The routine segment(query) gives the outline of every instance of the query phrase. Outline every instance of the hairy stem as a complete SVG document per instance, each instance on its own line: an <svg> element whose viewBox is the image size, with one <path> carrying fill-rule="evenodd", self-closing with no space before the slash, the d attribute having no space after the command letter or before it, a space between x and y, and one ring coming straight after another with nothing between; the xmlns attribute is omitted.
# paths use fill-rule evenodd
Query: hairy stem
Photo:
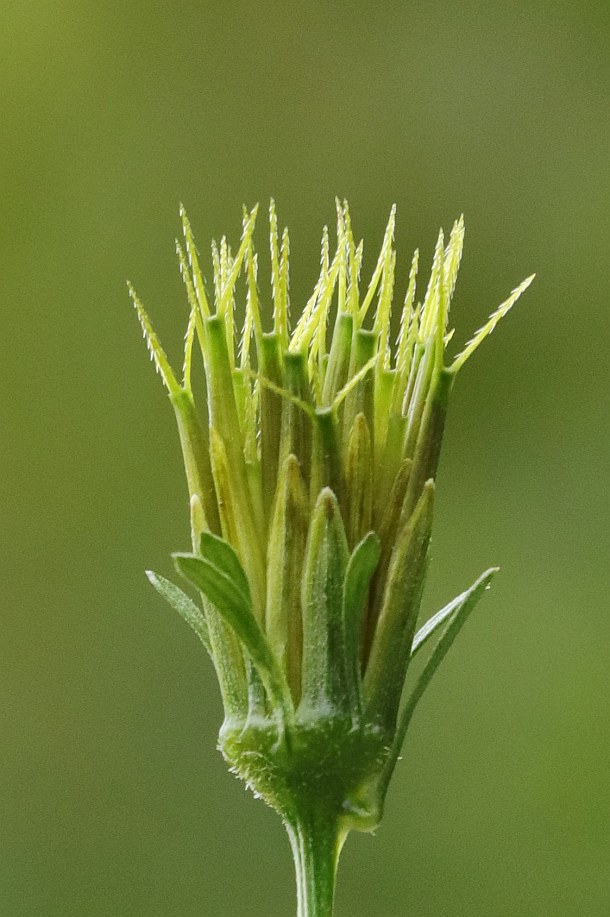
<svg viewBox="0 0 610 917"><path fill-rule="evenodd" d="M298 906L297 917L332 917L337 866L344 837L335 817L323 811L317 811L304 816L300 815L286 823L294 858L296 877Z"/></svg>

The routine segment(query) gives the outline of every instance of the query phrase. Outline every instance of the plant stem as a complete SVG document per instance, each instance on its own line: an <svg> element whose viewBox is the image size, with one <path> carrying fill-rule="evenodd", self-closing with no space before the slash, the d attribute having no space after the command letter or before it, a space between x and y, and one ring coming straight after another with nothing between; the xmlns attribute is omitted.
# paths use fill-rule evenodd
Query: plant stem
<svg viewBox="0 0 610 917"><path fill-rule="evenodd" d="M296 874L298 908L297 917L332 917L337 865L344 837L334 817L325 812L316 811L305 816L300 815L286 824L292 848Z"/></svg>

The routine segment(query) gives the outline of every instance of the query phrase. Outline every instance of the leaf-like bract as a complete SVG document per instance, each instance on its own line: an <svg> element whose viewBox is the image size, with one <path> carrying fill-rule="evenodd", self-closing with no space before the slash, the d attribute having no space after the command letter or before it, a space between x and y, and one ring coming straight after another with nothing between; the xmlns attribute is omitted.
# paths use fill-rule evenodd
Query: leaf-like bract
<svg viewBox="0 0 610 917"><path fill-rule="evenodd" d="M201 609L178 587L164 577L152 571L148 570L146 574L150 582L160 595L174 608L197 635L211 656L212 654L207 622Z"/></svg>
<svg viewBox="0 0 610 917"><path fill-rule="evenodd" d="M489 586L491 580L498 568L490 568L478 578L472 586L451 603L453 607L444 620L447 622L429 659L419 677L406 703L400 713L392 751L386 769L386 786L399 755L411 720L417 705L433 676L448 652L458 634L483 593ZM425 634L421 641L427 638Z"/></svg>
<svg viewBox="0 0 610 917"><path fill-rule="evenodd" d="M196 587L200 590L232 628L241 641L259 672L271 696L282 705L285 715L289 712L291 706L287 684L280 670L266 638L253 613L249 596L245 596L238 578L238 583L225 572L205 558L190 554L173 554L177 570Z"/></svg>
<svg viewBox="0 0 610 917"><path fill-rule="evenodd" d="M200 542L200 552L203 558L217 568L229 578L241 592L245 600L250 604L250 591L248 581L235 550L226 541L208 531L201 533Z"/></svg>
<svg viewBox="0 0 610 917"><path fill-rule="evenodd" d="M467 591L458 595L445 606L431 617L417 632L413 640L411 651L411 658L413 658L417 653L429 640L447 618L460 609L471 590ZM488 575L491 571L487 571L484 576Z"/></svg>

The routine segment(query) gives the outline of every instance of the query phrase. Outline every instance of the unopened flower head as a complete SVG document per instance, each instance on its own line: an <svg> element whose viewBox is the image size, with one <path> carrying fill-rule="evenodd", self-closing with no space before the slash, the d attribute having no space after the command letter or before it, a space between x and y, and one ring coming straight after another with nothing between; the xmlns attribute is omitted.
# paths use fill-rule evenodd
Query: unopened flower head
<svg viewBox="0 0 610 917"><path fill-rule="evenodd" d="M184 239L176 247L189 308L182 374L175 374L135 293L131 292L152 357L168 391L176 415L189 488L193 551L175 555L176 567L201 595L201 607L165 578L150 572L151 581L191 624L207 648L216 669L226 714L221 747L233 767L289 821L305 781L316 781L349 827L370 827L375 822L415 704L466 617L492 576L492 569L415 633L428 560L437 468L449 394L458 371L530 284L531 277L518 286L455 358L446 356L452 337L450 312L464 241L464 219L456 220L447 240L440 232L427 284L418 284L419 253L402 269L394 247L395 207L391 211L378 259L367 283L362 282L364 249L355 236L347 203L337 202L336 243L323 230L320 275L309 299L295 315L290 302L288 230L280 233L273 201L269 212L272 314L258 288L254 233L258 210L244 211L241 241L233 250L225 238L212 246L213 283L208 287L186 214L181 212ZM432 637L437 641L427 664L408 697L403 690L410 660ZM198 349L204 362L205 385L195 392L191 369Z"/></svg>

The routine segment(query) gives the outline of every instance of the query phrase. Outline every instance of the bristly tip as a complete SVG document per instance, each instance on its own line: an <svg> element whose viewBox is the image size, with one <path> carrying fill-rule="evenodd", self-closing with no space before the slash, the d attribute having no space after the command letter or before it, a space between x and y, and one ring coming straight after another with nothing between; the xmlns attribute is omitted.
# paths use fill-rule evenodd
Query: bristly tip
<svg viewBox="0 0 610 917"><path fill-rule="evenodd" d="M451 372L457 373L459 370L480 345L484 339L492 333L497 325L508 313L520 297L528 288L536 277L535 273L528 277L512 291L510 296L491 314L488 320L474 335L467 343L464 349L455 359L449 368Z"/></svg>
<svg viewBox="0 0 610 917"><path fill-rule="evenodd" d="M453 333L448 327L448 316L462 256L464 233L464 213L455 220L447 240L441 228L435 247L431 273L422 305L415 301L419 251L413 257L395 345L388 340L394 291L396 203L392 204L377 261L364 295L360 298L359 279L362 266L362 242L356 247L348 201L337 195L335 202L337 221L337 249L332 254L326 225L322 234L319 277L314 290L291 331L289 316L289 238L287 228L280 235L275 198L269 200L270 252L274 331L280 335L283 347L292 352L307 352L309 378L315 402L320 394L328 360L327 326L335 311L347 310L353 317L355 330L364 329L367 311L376 313L371 325L379 337L380 359L375 371L379 378L384 370L396 369L399 376L392 403L397 409L403 400L398 389L416 383L420 349L433 334L436 340L435 359L439 367ZM253 339L260 345L263 335L257 289L257 259L252 238L259 204L250 209L243 205L241 242L233 256L225 236L218 247L212 242L212 257L216 311L225 318L231 368L237 364L250 375L249 346ZM196 332L202 338L203 320L214 314L208 303L191 226L182 200L178 207L185 242L174 242L189 303L189 319L185 339L183 384L179 384L149 319L131 284L127 284L152 359L169 392L190 387L192 347ZM455 374L507 313L533 280L534 274L517 287L480 328L446 369ZM246 277L246 304L242 334L235 337L233 326L237 281L243 267ZM372 358L364 368L342 380L333 406L337 407L375 365Z"/></svg>
<svg viewBox="0 0 610 917"><path fill-rule="evenodd" d="M149 318L130 281L126 282L133 305L134 305L151 358L169 393L174 394L180 391L180 386L175 376L168 359L155 333Z"/></svg>

